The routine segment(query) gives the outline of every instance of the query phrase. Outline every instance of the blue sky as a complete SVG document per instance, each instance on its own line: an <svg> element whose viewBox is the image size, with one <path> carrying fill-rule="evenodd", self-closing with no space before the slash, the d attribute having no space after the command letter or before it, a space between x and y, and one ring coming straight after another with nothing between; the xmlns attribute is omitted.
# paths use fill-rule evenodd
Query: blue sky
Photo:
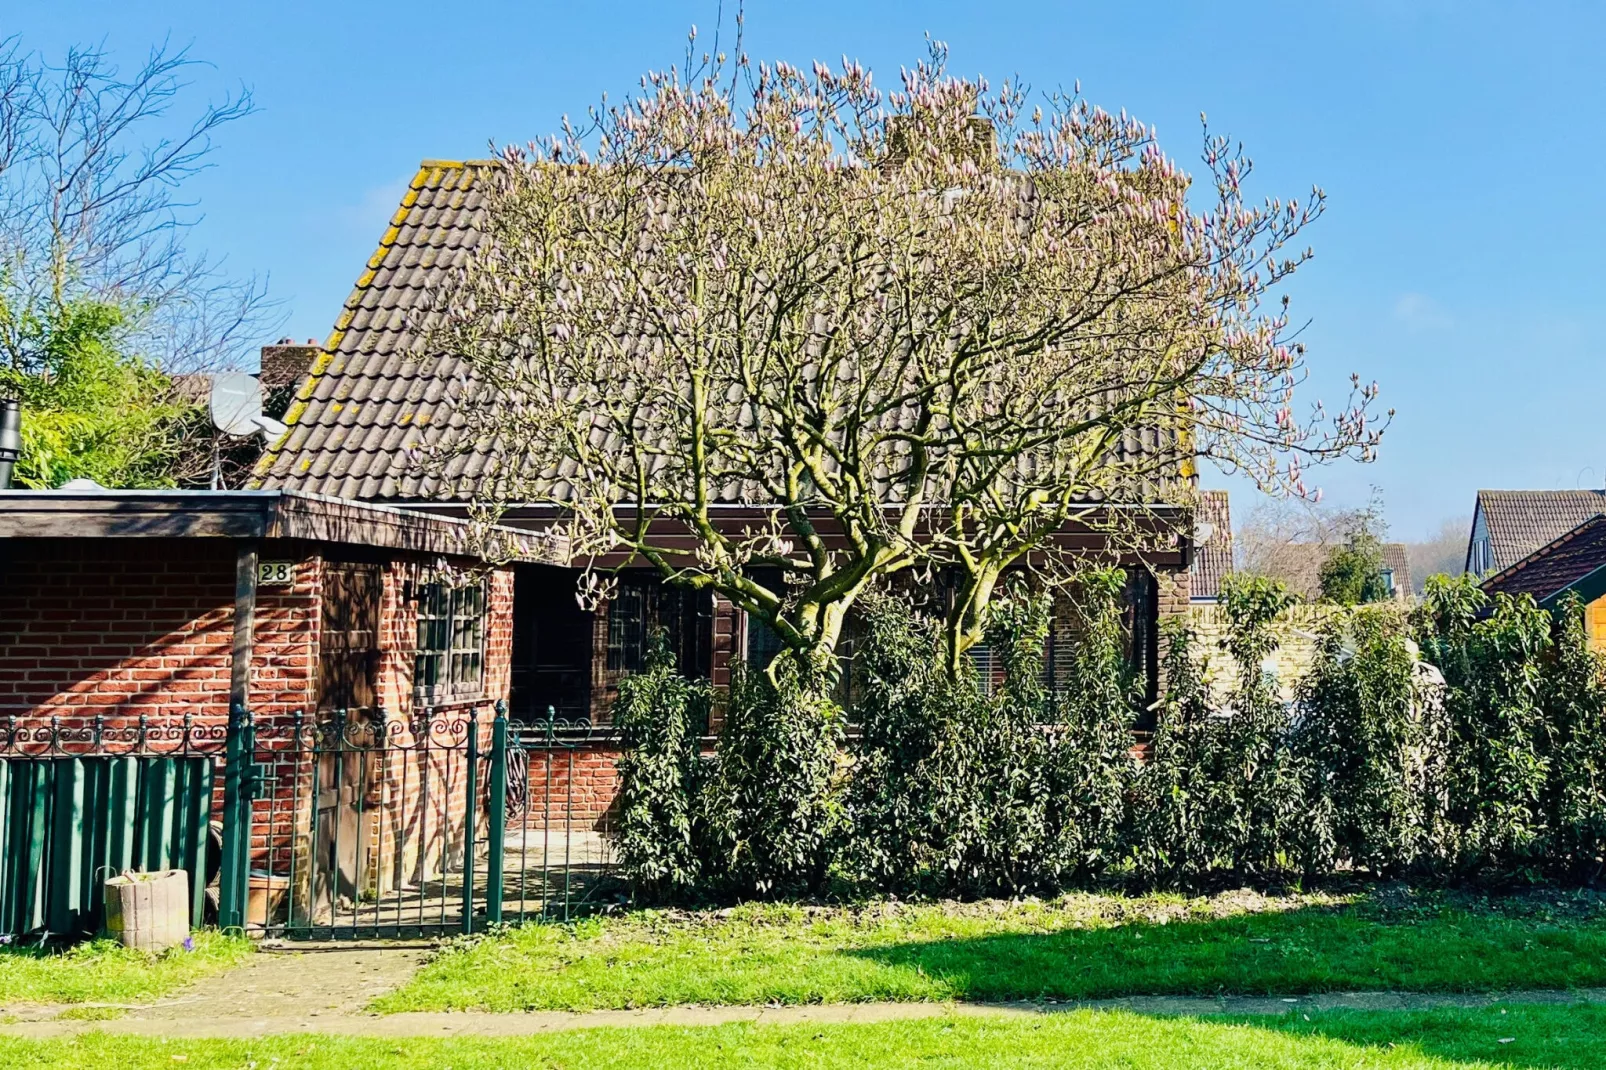
<svg viewBox="0 0 1606 1070"><path fill-rule="evenodd" d="M1395 537L1417 538L1470 507L1477 487L1593 487L1606 483L1606 443L1600 394L1606 383L1606 217L1601 192L1606 186L1606 81L1599 77L1606 4L1393 0L1281 3L899 3L750 0L747 48L758 59L860 58L890 84L898 66L921 57L925 31L950 43L953 70L997 79L1018 73L1039 89L1080 82L1088 98L1156 125L1168 152L1196 161L1199 111L1250 149L1261 195L1303 194L1315 182L1330 194L1329 214L1309 233L1317 258L1292 284L1295 316L1306 317L1315 394L1338 400L1350 370L1381 382L1384 402L1400 411L1377 464L1326 469L1318 478L1330 500L1360 504L1374 483L1382 490ZM420 158L484 156L488 142L527 141L608 93L628 92L644 70L678 60L689 24L713 25L716 2L518 3L437 2L106 3L5 1L0 29L55 57L70 43L100 42L131 63L167 34L215 66L197 72L197 93L217 95L245 83L261 111L223 133L213 168L192 185L206 215L193 240L240 271L265 273L285 313L284 334L322 340Z"/></svg>

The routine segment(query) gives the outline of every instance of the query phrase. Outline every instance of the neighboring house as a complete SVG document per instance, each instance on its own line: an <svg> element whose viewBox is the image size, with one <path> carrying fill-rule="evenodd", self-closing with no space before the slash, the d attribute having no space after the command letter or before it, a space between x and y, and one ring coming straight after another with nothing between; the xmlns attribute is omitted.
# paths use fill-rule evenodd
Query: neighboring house
<svg viewBox="0 0 1606 1070"><path fill-rule="evenodd" d="M1476 500L1464 571L1478 576L1505 571L1593 517L1606 513L1606 490L1479 490Z"/></svg>
<svg viewBox="0 0 1606 1070"><path fill-rule="evenodd" d="M484 449L452 450L463 427L452 415L452 399L467 365L454 355L422 353L416 345L413 318L434 286L468 255L478 240L476 177L480 164L426 160L421 166L285 418L291 432L259 465L260 486L391 504L448 515L464 515L469 503L457 494L456 478L478 475L489 459ZM730 604L712 596L667 586L651 570L625 568L615 597L592 613L579 608L573 595L577 569L526 565L515 570L512 704L516 715L529 717L551 704L568 716L605 720L622 675L642 667L654 628L667 631L684 672L725 684L733 659L760 656L772 648L763 628L751 627ZM1117 553L1100 534L1066 532L1065 541L1094 555L1120 559L1130 570L1127 613L1130 654L1153 688L1158 665L1156 620L1162 612L1178 612L1188 604L1190 540L1143 560ZM721 521L737 531L763 517L767 504L744 497L744 487L727 487ZM529 529L549 525L560 515L557 506L513 508L505 522ZM432 474L419 465L417 448L428 446L456 457L444 473ZM567 491L559 472L549 491L560 501ZM1189 529L1188 518L1176 510L1176 526Z"/></svg>
<svg viewBox="0 0 1606 1070"><path fill-rule="evenodd" d="M1283 581L1292 593L1307 602L1318 602L1322 596L1320 577L1322 567L1337 548L1339 544L1316 543L1287 543L1276 548L1264 566L1268 574ZM1382 548L1382 568L1385 585L1395 600L1404 601L1411 597L1412 585L1406 545L1402 543L1383 543Z"/></svg>
<svg viewBox="0 0 1606 1070"><path fill-rule="evenodd" d="M1594 648L1606 652L1606 491L1484 491L1479 493L1468 553L1468 570L1482 574L1481 587L1490 594L1531 595L1542 607L1553 608L1569 593L1578 596L1584 602L1586 631Z"/></svg>
<svg viewBox="0 0 1606 1070"><path fill-rule="evenodd" d="M1190 600L1194 603L1214 603L1219 601L1221 582L1233 569L1233 538L1228 491L1222 490L1207 490L1202 493L1194 530L1195 551L1190 569Z"/></svg>

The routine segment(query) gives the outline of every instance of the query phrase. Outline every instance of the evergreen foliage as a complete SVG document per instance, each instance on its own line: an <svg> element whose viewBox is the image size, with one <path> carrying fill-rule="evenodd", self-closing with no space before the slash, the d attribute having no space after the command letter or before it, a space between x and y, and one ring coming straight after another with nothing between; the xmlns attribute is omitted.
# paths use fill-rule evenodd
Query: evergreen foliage
<svg viewBox="0 0 1606 1070"><path fill-rule="evenodd" d="M66 305L45 317L33 318L15 328L29 340L37 361L26 369L0 366L0 397L14 397L22 402L22 453L13 474L18 487L52 489L74 478L87 478L109 487L160 487L173 485L173 468L180 455L193 407L175 397L170 380L152 365L126 350L128 315L116 305L87 301ZM0 306L0 321L10 318L10 311Z"/></svg>
<svg viewBox="0 0 1606 1070"><path fill-rule="evenodd" d="M612 711L623 749L617 766L620 784L617 856L638 897L655 900L684 895L696 887L701 870L694 835L695 804L701 778L697 727L705 722L710 693L705 684L684 679L676 672L674 656L660 635L655 637L646 670L624 678Z"/></svg>
<svg viewBox="0 0 1606 1070"><path fill-rule="evenodd" d="M839 707L807 698L822 688L797 681L796 661L784 653L775 676L737 670L712 766L697 757L690 712L708 693L674 679L666 660L626 684L616 713L626 734L621 855L639 894L661 897L881 891L902 895L1021 895L1119 881L1146 887L1270 886L1356 874L1434 879L1598 881L1606 869L1606 669L1589 645L1576 599L1551 612L1527 598L1487 598L1470 581L1434 577L1419 611L1384 604L1333 611L1311 671L1291 689L1269 671L1290 597L1281 584L1261 578L1233 578L1222 591L1237 684L1220 696L1207 685L1204 653L1182 619L1162 627L1165 685L1144 764L1130 757L1139 696L1123 652L1119 571L1090 570L1073 577L1059 606L1045 591L1015 584L994 600L985 636L1003 677L989 689L970 663L956 676L947 669L941 622L908 599L880 592L867 599L854 655L853 732ZM1055 660L1072 668L1060 688L1047 687L1045 646L1056 611L1074 643Z"/></svg>
<svg viewBox="0 0 1606 1070"><path fill-rule="evenodd" d="M1300 726L1296 745L1305 759L1309 801L1330 816L1336 859L1383 876L1431 866L1438 857L1436 838L1443 830L1444 763L1447 733L1442 706L1420 672L1416 646L1409 640L1402 612L1393 606L1374 606L1332 618L1323 633L1317 661L1299 687Z"/></svg>

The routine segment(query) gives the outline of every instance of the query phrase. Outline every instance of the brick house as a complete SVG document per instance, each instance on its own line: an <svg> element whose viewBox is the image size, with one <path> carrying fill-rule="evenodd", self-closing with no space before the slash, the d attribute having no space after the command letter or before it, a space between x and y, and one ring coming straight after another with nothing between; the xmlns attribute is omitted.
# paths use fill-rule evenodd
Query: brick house
<svg viewBox="0 0 1606 1070"><path fill-rule="evenodd" d="M486 454L463 450L443 473L430 473L416 463L416 447L448 445L463 427L452 411L453 383L467 371L460 358L421 351L412 326L428 294L475 247L480 203L474 162L424 160L321 348L265 351L264 361L305 360L306 375L285 417L290 433L265 454L257 470L257 486L391 505L442 516L466 516L469 504L454 494L455 479L477 475ZM765 657L765 634L720 598L668 588L646 569L623 568L615 597L592 613L581 610L574 599L575 570L530 564L513 569L510 695L515 718L537 719L549 705L563 717L605 722L621 676L641 666L654 628L669 632L683 671L724 685L734 659ZM1129 571L1127 622L1131 657L1154 689L1158 684L1158 617L1185 611L1189 601L1190 523L1183 510L1155 509L1174 524L1171 548L1141 559L1130 555L1119 558ZM599 818L611 798L612 753L598 752L586 764ZM560 512L554 504L512 509L503 522L531 530L551 525ZM722 504L724 520L736 530L762 515L761 505L736 497ZM1112 556L1107 538L1092 531L1066 531L1061 542L1093 555ZM1136 437L1124 449L1144 449Z"/></svg>
<svg viewBox="0 0 1606 1070"><path fill-rule="evenodd" d="M280 491L0 491L0 761L54 761L62 777L78 756L221 756L232 710L249 709L264 743L252 757L261 789L254 802L250 866L276 880L301 869L294 893L308 915L340 895L431 878L459 859L468 794L455 784L461 765L414 738L476 724L479 712L509 695L515 565L481 560L464 521L381 505ZM368 768L308 739L328 739L332 723L413 748L383 769ZM548 548L525 532L502 533L524 561L537 561ZM347 711L387 710L388 723ZM9 841L25 833L13 819L4 831ZM6 870L13 883L46 879ZM200 801L201 813L218 813L218 799Z"/></svg>

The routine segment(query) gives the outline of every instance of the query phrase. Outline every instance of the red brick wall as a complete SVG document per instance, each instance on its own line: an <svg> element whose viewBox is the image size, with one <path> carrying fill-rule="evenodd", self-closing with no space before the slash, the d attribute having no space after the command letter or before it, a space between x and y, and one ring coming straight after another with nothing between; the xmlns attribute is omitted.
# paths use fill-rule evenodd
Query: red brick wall
<svg viewBox="0 0 1606 1070"><path fill-rule="evenodd" d="M526 827L606 831L615 825L614 805L618 794L619 780L616 767L619 753L615 748L584 747L552 750L531 749L526 751L529 793L524 822Z"/></svg>
<svg viewBox="0 0 1606 1070"><path fill-rule="evenodd" d="M234 547L229 541L204 539L44 540L9 540L0 559L0 714L30 720L57 716L65 724L79 724L97 714L123 723L143 715L151 722L180 722L188 715L196 725L225 724L228 713L234 598ZM252 706L268 717L310 702L316 663L317 570L304 566L292 587L263 589L259 596L252 676Z"/></svg>
<svg viewBox="0 0 1606 1070"><path fill-rule="evenodd" d="M0 716L13 717L24 728L54 717L64 728L89 727L97 715L111 728L145 717L151 726L184 724L220 730L227 722L232 658L235 546L229 539L115 539L7 540L0 548ZM295 855L299 874L307 870L311 767L283 730L299 711L308 725L316 724L323 560L310 546L267 544L264 559L299 559L292 585L259 587L249 697L259 728L259 758L271 780L256 804L252 865L286 873ZM398 749L367 771L372 846L365 867L379 883L418 879L418 860L438 871L441 858L461 854L467 755L446 749L429 756ZM398 714L409 714L416 617L404 593L423 562L388 561L383 566L381 693L384 704ZM510 678L512 573L502 569L489 576L484 695L441 710L446 719L460 718L470 705L483 709L479 734L482 753L490 750L490 703L507 695ZM425 767L430 779L430 800L421 797ZM279 761L267 759L270 749L281 750ZM482 767L480 801L488 784Z"/></svg>

